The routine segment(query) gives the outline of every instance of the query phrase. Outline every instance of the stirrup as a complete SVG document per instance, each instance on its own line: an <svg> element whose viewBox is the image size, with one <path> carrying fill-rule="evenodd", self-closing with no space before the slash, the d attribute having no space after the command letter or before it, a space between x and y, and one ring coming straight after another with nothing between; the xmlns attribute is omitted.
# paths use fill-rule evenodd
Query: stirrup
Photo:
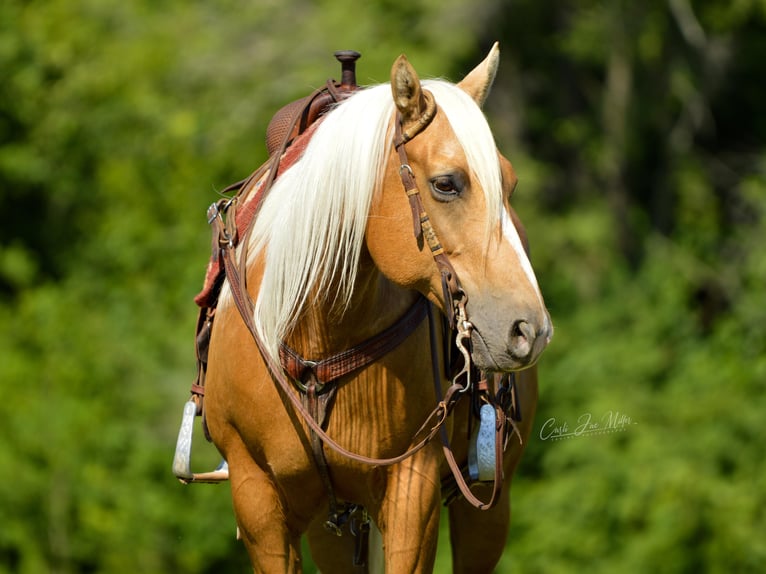
<svg viewBox="0 0 766 574"><path fill-rule="evenodd" d="M202 473L191 473L191 455L194 420L196 416L197 406L195 402L190 399L184 406L172 467L174 475L184 484L197 483L219 483L229 480L228 464L224 459L214 471Z"/></svg>
<svg viewBox="0 0 766 574"><path fill-rule="evenodd" d="M469 445L468 463L471 480L486 481L492 481L495 475L496 457L495 445L496 437L495 429L497 422L497 414L494 407L489 404L483 404L480 410L480 424L473 439Z"/></svg>

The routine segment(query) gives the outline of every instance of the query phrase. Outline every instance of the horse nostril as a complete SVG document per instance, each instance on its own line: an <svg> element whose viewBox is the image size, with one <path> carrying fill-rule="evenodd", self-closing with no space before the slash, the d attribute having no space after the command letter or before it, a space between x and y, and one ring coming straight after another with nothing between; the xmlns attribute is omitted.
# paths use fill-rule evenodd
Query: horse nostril
<svg viewBox="0 0 766 574"><path fill-rule="evenodd" d="M524 359L530 355L533 349L535 338L535 329L527 322L523 320L517 320L512 326L510 334L510 350L512 355L518 359Z"/></svg>

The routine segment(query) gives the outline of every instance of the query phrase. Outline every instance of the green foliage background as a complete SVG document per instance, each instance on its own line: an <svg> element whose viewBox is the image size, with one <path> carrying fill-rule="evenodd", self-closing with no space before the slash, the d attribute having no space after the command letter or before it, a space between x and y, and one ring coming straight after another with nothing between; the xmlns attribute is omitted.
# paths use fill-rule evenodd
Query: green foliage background
<svg viewBox="0 0 766 574"><path fill-rule="evenodd" d="M541 402L533 436L514 487L514 522L500 572L763 572L766 568L766 488L762 420L766 407L766 115L762 114L766 68L766 4L761 0L608 2L531 0L347 1L265 0L249 4L220 0L203 3L92 0L4 1L0 6L0 378L0 572L247 572L245 552L237 541L226 487L180 487L169 471L181 408L194 372L194 304L209 250L204 213L219 188L246 175L265 159L264 128L275 110L339 73L331 52L351 48L361 51L360 82L386 82L392 59L405 51L422 75L459 79L497 38L502 48L501 70L486 110L501 148L514 163L521 182L513 200L532 237L533 260L558 332L541 362ZM584 414L599 420L611 411L631 419L622 431L554 441L541 431L550 418L573 429ZM437 571L450 569L446 539L440 550Z"/></svg>

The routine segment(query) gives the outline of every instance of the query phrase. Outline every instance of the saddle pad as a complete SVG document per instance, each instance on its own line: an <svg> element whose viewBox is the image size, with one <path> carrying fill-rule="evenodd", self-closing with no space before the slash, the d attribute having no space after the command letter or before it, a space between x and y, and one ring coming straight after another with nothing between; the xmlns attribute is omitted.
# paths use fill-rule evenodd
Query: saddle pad
<svg viewBox="0 0 766 574"><path fill-rule="evenodd" d="M270 170L266 169L257 181L248 185L248 189L244 189L239 192L238 204L235 220L238 238L248 228L264 196L264 191L263 187L268 178ZM202 308L216 307L218 294L224 278L224 271L218 256L218 240L216 236L213 240L213 247L211 257L208 263L202 289L194 299L195 303ZM317 121L291 143L281 158L278 167L277 178L299 161L317 127L321 122Z"/></svg>

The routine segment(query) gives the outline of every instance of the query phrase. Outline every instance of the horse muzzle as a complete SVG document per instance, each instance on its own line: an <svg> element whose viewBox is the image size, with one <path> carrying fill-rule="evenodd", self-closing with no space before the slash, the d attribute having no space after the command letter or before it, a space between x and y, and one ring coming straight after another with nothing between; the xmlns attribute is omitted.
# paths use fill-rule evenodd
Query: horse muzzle
<svg viewBox="0 0 766 574"><path fill-rule="evenodd" d="M471 334L472 355L474 362L480 369L504 372L523 369L532 366L537 360L553 336L553 329L549 315L546 311L541 317L518 319L512 322L510 328L506 330L504 336L492 335L501 331L497 329L482 329L482 321L473 322L474 328Z"/></svg>

